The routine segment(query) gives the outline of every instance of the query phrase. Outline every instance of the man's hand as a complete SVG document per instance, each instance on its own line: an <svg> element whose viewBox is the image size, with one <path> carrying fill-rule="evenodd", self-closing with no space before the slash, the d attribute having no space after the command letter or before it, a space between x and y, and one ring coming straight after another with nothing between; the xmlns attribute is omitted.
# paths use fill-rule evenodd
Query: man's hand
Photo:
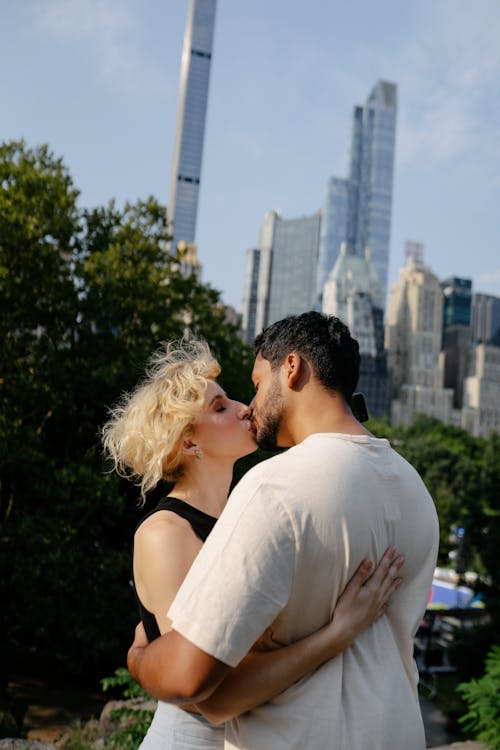
<svg viewBox="0 0 500 750"><path fill-rule="evenodd" d="M148 641L142 621L138 623L135 629L134 640L128 652L127 659L127 666L130 673L134 680L139 681L138 671L141 658L145 649L148 644Z"/></svg>

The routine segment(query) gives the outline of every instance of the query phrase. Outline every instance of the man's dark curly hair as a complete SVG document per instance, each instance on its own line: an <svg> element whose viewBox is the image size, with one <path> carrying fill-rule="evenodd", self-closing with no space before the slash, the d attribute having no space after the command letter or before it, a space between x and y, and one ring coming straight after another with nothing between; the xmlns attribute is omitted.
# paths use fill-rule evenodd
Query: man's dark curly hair
<svg viewBox="0 0 500 750"><path fill-rule="evenodd" d="M312 311L299 315L289 316L267 327L254 341L255 354L268 360L273 370L279 367L290 352L295 352L308 361L318 379L326 388L341 392L349 405L359 377L360 358L358 342L351 337L348 327L335 317Z"/></svg>

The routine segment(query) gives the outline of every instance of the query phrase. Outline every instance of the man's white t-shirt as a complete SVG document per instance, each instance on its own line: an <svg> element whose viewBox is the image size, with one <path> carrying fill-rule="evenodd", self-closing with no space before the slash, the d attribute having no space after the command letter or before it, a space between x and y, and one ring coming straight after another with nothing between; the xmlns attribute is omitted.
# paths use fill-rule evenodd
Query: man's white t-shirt
<svg viewBox="0 0 500 750"><path fill-rule="evenodd" d="M405 556L403 583L394 596L388 614L361 633L351 648L267 703L227 723L226 748L266 750L423 750L425 741L416 689L417 674L413 658L413 637L426 607L438 551L438 524L434 504L417 472L382 439L333 433L314 434L290 450L256 466L246 474L234 490L223 513L193 565L169 611L174 629L201 649L227 664L235 667L267 628L275 641L287 645L317 630L330 621L337 599L364 556L377 562L390 544Z"/></svg>

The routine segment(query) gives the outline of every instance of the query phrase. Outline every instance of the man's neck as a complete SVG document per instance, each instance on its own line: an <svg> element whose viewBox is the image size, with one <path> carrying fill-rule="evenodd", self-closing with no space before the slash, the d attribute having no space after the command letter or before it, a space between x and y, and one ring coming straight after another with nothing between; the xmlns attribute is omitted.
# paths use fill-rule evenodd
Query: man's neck
<svg viewBox="0 0 500 750"><path fill-rule="evenodd" d="M314 389L307 396L303 393L300 399L296 401L286 421L288 429L288 439L292 445L300 443L312 434L321 433L333 433L371 436L370 432L364 428L362 424L355 419L350 408L342 397L338 394L325 391L321 389Z"/></svg>

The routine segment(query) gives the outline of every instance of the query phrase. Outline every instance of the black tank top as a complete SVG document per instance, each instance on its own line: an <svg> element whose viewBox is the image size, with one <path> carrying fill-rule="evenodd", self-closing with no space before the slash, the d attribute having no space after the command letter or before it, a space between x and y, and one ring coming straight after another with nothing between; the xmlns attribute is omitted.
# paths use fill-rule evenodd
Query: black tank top
<svg viewBox="0 0 500 750"><path fill-rule="evenodd" d="M154 509L149 512L141 519L136 528L136 531L145 520L155 513L162 510L168 510L175 513L189 522L196 535L203 541L204 543L216 523L217 519L193 507L181 500L173 497L166 497L161 500ZM147 637L150 642L157 638L161 635L155 616L144 607L137 594L134 580L134 588L139 609L140 616L144 626Z"/></svg>

